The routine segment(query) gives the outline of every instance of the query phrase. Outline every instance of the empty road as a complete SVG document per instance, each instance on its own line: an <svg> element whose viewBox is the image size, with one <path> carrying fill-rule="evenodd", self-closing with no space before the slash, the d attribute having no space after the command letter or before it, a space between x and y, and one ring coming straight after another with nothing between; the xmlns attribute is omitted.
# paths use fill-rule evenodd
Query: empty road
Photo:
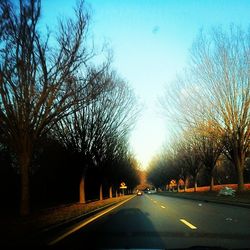
<svg viewBox="0 0 250 250"><path fill-rule="evenodd" d="M135 197L123 204L84 226L84 224L75 229L70 233L63 234L59 237L55 238L50 244L57 247L65 249L84 249L88 243L88 249L108 249L112 248L121 249L131 248L158 249L174 249L187 248L193 246L201 246L222 247L227 249L242 248L250 249L250 209L226 205L169 197L155 194L145 195Z"/></svg>

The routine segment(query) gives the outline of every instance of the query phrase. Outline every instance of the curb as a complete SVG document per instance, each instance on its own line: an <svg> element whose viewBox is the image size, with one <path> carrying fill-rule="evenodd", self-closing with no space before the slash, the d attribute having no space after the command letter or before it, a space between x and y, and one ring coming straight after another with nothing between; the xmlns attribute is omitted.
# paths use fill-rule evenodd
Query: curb
<svg viewBox="0 0 250 250"><path fill-rule="evenodd" d="M60 222L47 227L40 230L38 231L41 233L45 233L56 229L60 227L69 226L73 223L75 223L82 220L83 219L88 218L90 216L94 215L94 214L99 212L119 202L111 202L113 203L107 204L96 209L90 211L83 214L69 219L65 221Z"/></svg>
<svg viewBox="0 0 250 250"><path fill-rule="evenodd" d="M209 202L221 204L236 206L250 209L250 203L234 202L218 200L211 199L208 197L200 198L202 197L190 197L178 195L174 195L166 193L157 193L160 195L176 198L185 199L194 200L198 201Z"/></svg>
<svg viewBox="0 0 250 250"><path fill-rule="evenodd" d="M68 228L73 225L82 221L105 210L106 209L116 205L122 202L125 202L130 199L135 197L129 197L129 198L119 201L115 201L93 210L76 217L74 217L65 221L43 228L35 232L30 236L28 240L32 242L31 243L33 246L33 242L37 247L37 242L40 242L40 245L45 246L48 240L48 239L54 236L60 232L60 230L62 230Z"/></svg>

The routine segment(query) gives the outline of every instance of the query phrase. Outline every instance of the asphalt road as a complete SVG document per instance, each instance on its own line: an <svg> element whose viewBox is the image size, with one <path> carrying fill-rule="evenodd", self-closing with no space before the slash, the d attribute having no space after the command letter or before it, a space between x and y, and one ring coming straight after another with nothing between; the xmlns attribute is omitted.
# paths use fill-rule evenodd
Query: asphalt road
<svg viewBox="0 0 250 250"><path fill-rule="evenodd" d="M250 249L250 209L208 202L202 203L198 201L162 196L156 194L147 195L137 196L95 220L85 226L81 225L74 233L69 233L55 239L51 244L59 249L126 249L130 248L137 249L177 249L188 248L194 246L210 246L216 249L215 247L222 247L228 249Z"/></svg>

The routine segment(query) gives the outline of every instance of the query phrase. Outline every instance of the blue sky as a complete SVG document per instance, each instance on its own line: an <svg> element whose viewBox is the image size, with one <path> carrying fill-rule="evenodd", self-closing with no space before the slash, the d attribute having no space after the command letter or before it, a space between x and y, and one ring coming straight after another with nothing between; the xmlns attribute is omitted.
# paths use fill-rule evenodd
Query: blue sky
<svg viewBox="0 0 250 250"><path fill-rule="evenodd" d="M112 48L114 55L113 65L120 75L131 85L143 106L141 115L131 135L130 141L131 147L137 158L145 169L152 157L171 136L169 126L160 113L160 108L157 101L164 91L167 85L174 81L177 74L181 72L188 62L188 52L200 28L209 29L218 25L228 28L231 23L245 27L249 26L250 16L250 0L152 0L85 0L90 9L91 16L90 31L96 45L100 46L106 42ZM43 17L49 25L56 21L56 17L64 15L69 16L76 1L64 0L42 0Z"/></svg>

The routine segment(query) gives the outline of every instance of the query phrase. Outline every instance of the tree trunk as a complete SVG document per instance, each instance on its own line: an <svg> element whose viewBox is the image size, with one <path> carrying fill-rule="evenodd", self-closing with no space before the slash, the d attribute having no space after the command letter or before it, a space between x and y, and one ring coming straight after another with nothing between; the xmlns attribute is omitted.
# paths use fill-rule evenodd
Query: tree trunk
<svg viewBox="0 0 250 250"><path fill-rule="evenodd" d="M238 169L238 191L241 192L245 190L244 181L243 170L242 169Z"/></svg>
<svg viewBox="0 0 250 250"><path fill-rule="evenodd" d="M214 178L213 174L211 174L210 183L210 191L213 191L214 185Z"/></svg>
<svg viewBox="0 0 250 250"><path fill-rule="evenodd" d="M82 203L86 203L85 190L85 178L84 174L82 174L79 187L79 202Z"/></svg>
<svg viewBox="0 0 250 250"><path fill-rule="evenodd" d="M238 186L237 188L239 192L240 192L244 191L245 187L244 186L244 166L245 158L243 154L241 156L237 155L235 158L235 163L237 172L238 180Z"/></svg>
<svg viewBox="0 0 250 250"><path fill-rule="evenodd" d="M102 183L100 186L100 190L99 194L100 200L103 200L103 192Z"/></svg>
<svg viewBox="0 0 250 250"><path fill-rule="evenodd" d="M184 192L186 192L188 183L188 178L185 178L184 181Z"/></svg>
<svg viewBox="0 0 250 250"><path fill-rule="evenodd" d="M238 183L238 187L237 188L239 192L240 192L244 191L245 187L244 186L244 178L243 171L244 173L244 168L240 167L242 166L237 166Z"/></svg>
<svg viewBox="0 0 250 250"><path fill-rule="evenodd" d="M194 192L198 191L197 190L197 175L195 175L194 180Z"/></svg>
<svg viewBox="0 0 250 250"><path fill-rule="evenodd" d="M112 198L112 186L110 186L109 191L109 198Z"/></svg>
<svg viewBox="0 0 250 250"><path fill-rule="evenodd" d="M20 207L20 214L21 216L25 216L29 215L30 211L30 188L29 169L31 160L30 154L26 152L22 152L19 157L20 168L21 188Z"/></svg>

